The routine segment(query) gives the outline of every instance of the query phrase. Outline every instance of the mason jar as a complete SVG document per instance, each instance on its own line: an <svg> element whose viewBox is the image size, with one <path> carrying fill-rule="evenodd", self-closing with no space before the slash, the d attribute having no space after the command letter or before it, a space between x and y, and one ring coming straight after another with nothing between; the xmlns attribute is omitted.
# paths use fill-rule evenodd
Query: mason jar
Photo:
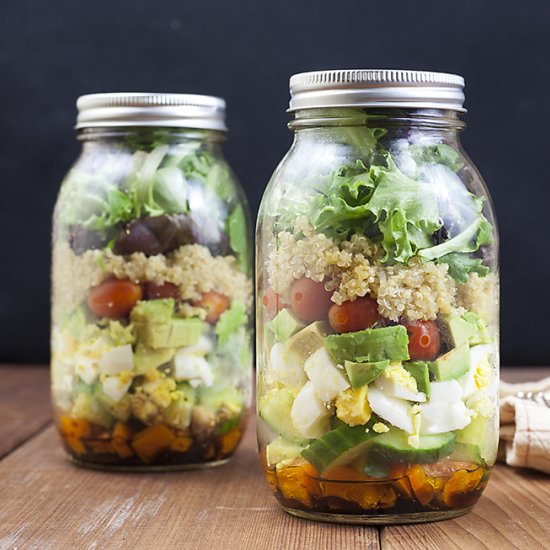
<svg viewBox="0 0 550 550"><path fill-rule="evenodd" d="M290 79L293 144L269 182L262 202L257 227L257 382L259 447L266 478L284 510L303 518L352 523L389 523L422 522L459 516L472 508L486 486L497 452L497 388L499 375L497 230L491 201L481 176L460 145L459 133L463 128L463 79L456 75L411 71L341 70L297 74Z"/></svg>
<svg viewBox="0 0 550 550"><path fill-rule="evenodd" d="M224 101L213 96L175 94L110 93L81 96L78 100L77 135L83 149L62 184L53 219L52 352L52 396L56 425L71 460L90 467L134 469L172 469L222 464L233 454L242 436L251 396L251 321L252 305L250 217L244 195L221 151L226 134Z"/></svg>

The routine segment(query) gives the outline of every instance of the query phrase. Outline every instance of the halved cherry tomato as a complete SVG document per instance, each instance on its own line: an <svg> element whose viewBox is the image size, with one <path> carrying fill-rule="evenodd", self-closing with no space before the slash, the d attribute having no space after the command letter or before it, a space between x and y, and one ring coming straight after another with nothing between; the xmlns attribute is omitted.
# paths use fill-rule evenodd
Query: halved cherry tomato
<svg viewBox="0 0 550 550"><path fill-rule="evenodd" d="M229 308L230 304L229 298L222 294L215 291L210 291L202 294L201 299L193 302L194 306L203 308L207 310L206 320L211 324L215 324L223 313Z"/></svg>
<svg viewBox="0 0 550 550"><path fill-rule="evenodd" d="M87 301L88 307L96 316L111 318L119 318L127 316L135 305L142 297L142 290L140 286L127 279L107 279L97 286L91 289L88 295Z"/></svg>
<svg viewBox="0 0 550 550"><path fill-rule="evenodd" d="M159 285L153 282L147 282L144 286L144 299L147 300L161 299L172 298L177 299L179 296L179 290L177 286L171 283L166 283Z"/></svg>
<svg viewBox="0 0 550 550"><path fill-rule="evenodd" d="M348 301L340 305L334 304L330 309L328 315L330 324L334 331L338 333L353 332L372 327L377 322L380 320L376 301L368 296L357 298L354 302Z"/></svg>
<svg viewBox="0 0 550 550"><path fill-rule="evenodd" d="M440 348L440 334L437 325L434 321L406 321L401 323L406 327L409 337L409 353L411 360L432 360L436 358Z"/></svg>
<svg viewBox="0 0 550 550"><path fill-rule="evenodd" d="M272 320L277 314L283 308L285 304L283 302L282 297L278 294L270 287L268 287L263 295L262 300L264 314L267 320Z"/></svg>
<svg viewBox="0 0 550 550"><path fill-rule="evenodd" d="M326 290L324 282L316 282L310 279L304 277L294 282L291 291L291 307L296 316L304 322L309 323L327 318L329 310L332 306L331 295L332 293Z"/></svg>

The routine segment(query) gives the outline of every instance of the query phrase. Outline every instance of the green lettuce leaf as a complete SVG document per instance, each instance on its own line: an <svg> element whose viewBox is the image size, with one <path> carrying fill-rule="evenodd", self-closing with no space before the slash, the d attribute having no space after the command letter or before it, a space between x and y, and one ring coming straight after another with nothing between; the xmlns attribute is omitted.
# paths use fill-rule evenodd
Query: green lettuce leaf
<svg viewBox="0 0 550 550"><path fill-rule="evenodd" d="M415 144L410 146L410 152L414 160L419 164L423 163L445 165L455 172L457 172L465 165L461 157L457 150L446 144L436 144L425 146Z"/></svg>
<svg viewBox="0 0 550 550"><path fill-rule="evenodd" d="M243 207L239 203L229 215L227 221L227 230L230 246L237 256L237 263L240 270L244 272L248 271L250 267L249 257L250 249L248 245L247 232L247 222L245 213Z"/></svg>
<svg viewBox="0 0 550 550"><path fill-rule="evenodd" d="M223 346L227 343L231 335L239 330L247 321L246 308L240 301L233 301L229 309L222 314L215 327L215 333L217 334L219 341L219 345Z"/></svg>
<svg viewBox="0 0 550 550"><path fill-rule="evenodd" d="M466 253L458 253L454 252L444 255L438 259L438 263L447 263L449 267L448 272L453 279L460 284L466 284L468 281L468 273L475 272L481 276L485 276L490 272L490 268L482 264L482 260L478 258L474 258L470 255Z"/></svg>

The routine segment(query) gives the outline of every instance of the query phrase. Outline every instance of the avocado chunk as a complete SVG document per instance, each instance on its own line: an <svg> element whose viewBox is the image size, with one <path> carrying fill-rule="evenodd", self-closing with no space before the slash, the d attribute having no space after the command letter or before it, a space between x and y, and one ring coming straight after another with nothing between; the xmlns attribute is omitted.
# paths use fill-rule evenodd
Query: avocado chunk
<svg viewBox="0 0 550 550"><path fill-rule="evenodd" d="M390 361L388 360L373 362L354 362L346 360L344 364L346 372L347 372L352 388L358 388L373 381L379 377L387 366L389 365Z"/></svg>
<svg viewBox="0 0 550 550"><path fill-rule="evenodd" d="M470 351L468 343L463 343L460 347L456 348L437 358L431 365L431 371L434 377L438 381L447 381L460 378L470 370Z"/></svg>
<svg viewBox="0 0 550 550"><path fill-rule="evenodd" d="M269 391L264 404L260 408L260 415L268 425L272 429L285 439L298 444L307 441L296 428L291 418L291 412L295 397L287 388Z"/></svg>
<svg viewBox="0 0 550 550"><path fill-rule="evenodd" d="M417 392L423 392L429 400L430 394L429 365L429 362L421 361L403 362L403 367L411 374L416 381L417 385Z"/></svg>
<svg viewBox="0 0 550 550"><path fill-rule="evenodd" d="M443 317L444 325L444 332L446 339L453 348L459 347L465 343L469 343L471 338L474 337L477 331L475 325L468 322L461 317L448 315Z"/></svg>
<svg viewBox="0 0 550 550"><path fill-rule="evenodd" d="M409 360L408 345L408 335L405 327L401 325L371 329L354 332L328 336L325 344L337 362L343 364L346 360L364 362L377 362L386 360L395 361Z"/></svg>
<svg viewBox="0 0 550 550"><path fill-rule="evenodd" d="M307 326L292 336L286 341L285 345L288 350L294 352L303 361L309 358L314 352L323 347L326 338L330 331L328 322L318 321Z"/></svg>
<svg viewBox="0 0 550 550"><path fill-rule="evenodd" d="M278 463L298 457L303 449L303 446L293 442L285 440L280 436L266 446L266 458L268 466L273 466Z"/></svg>
<svg viewBox="0 0 550 550"><path fill-rule="evenodd" d="M469 324L474 325L476 330L474 335L470 337L469 342L470 346L475 346L475 345L492 343L492 339L489 333L488 327L482 319L476 314L472 312L466 312L460 317L469 323Z"/></svg>
<svg viewBox="0 0 550 550"><path fill-rule="evenodd" d="M381 435L374 440L369 455L369 460L380 463L409 463L413 464L424 463L433 463L451 454L453 450L455 441L455 434L450 432L434 435L420 435L418 447L413 447L408 442L408 434L404 431L392 428L390 431Z"/></svg>
<svg viewBox="0 0 550 550"><path fill-rule="evenodd" d="M348 464L356 459L365 451L366 447L370 444L372 439L380 435L364 426L359 426L351 427L346 425L327 432L319 438L311 442L310 445L301 452L302 456L312 464L320 474L331 468Z"/></svg>
<svg viewBox="0 0 550 550"><path fill-rule="evenodd" d="M171 298L166 299L162 299L142 301L138 302L131 312L131 318L132 322L141 323L169 323L173 316L175 307L175 300Z"/></svg>
<svg viewBox="0 0 550 550"><path fill-rule="evenodd" d="M134 353L134 370L136 374L140 375L165 363L169 362L175 354L175 348L164 348L154 349L147 346L141 342L138 342Z"/></svg>
<svg viewBox="0 0 550 550"><path fill-rule="evenodd" d="M496 423L495 418L490 418L479 416L472 419L470 423L464 428L456 432L456 442L464 445L476 447L481 458L487 464L492 465L496 459L498 443L498 429Z"/></svg>
<svg viewBox="0 0 550 550"><path fill-rule="evenodd" d="M278 342L285 342L292 336L299 331L303 329L305 325L288 309L282 309L272 321L270 326Z"/></svg>

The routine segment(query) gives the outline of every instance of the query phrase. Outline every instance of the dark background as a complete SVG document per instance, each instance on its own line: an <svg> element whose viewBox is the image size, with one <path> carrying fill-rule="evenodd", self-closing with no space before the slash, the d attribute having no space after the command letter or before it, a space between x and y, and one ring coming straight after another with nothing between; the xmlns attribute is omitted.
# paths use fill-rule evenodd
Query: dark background
<svg viewBox="0 0 550 550"><path fill-rule="evenodd" d="M463 136L464 145L482 172L492 192L500 224L502 251L502 363L520 365L550 363L550 284L549 207L550 121L550 3L544 0L381 1L357 0L200 0L93 0L0 0L0 241L2 245L0 291L0 362L44 362L48 361L50 218L60 180L79 152L73 133L76 96L86 93L108 91L160 91L209 93L225 97L229 106L230 139L226 147L227 156L247 191L254 215L269 175L292 142L287 128L288 76L299 71L334 68L404 68L456 72L465 76L469 127Z"/></svg>

